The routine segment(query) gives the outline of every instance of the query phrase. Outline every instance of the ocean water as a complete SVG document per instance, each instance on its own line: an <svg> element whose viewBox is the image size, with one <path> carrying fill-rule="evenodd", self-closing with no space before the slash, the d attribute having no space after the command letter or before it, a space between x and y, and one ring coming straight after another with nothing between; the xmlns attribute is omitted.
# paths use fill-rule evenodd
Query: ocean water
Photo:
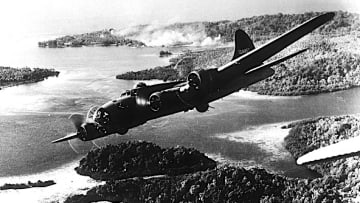
<svg viewBox="0 0 360 203"><path fill-rule="evenodd" d="M89 142L72 141L73 150L68 143L51 144L51 141L75 130L66 118L72 113L85 113L91 106L100 105L119 96L121 92L134 86L138 81L127 81L115 79L115 75L131 70L139 70L167 64L169 58L159 58L158 54L161 48L96 47L68 48L60 49L38 48L34 39L17 44L0 47L0 65L8 65L14 67L20 67L27 66L31 67L54 68L61 72L59 77L54 77L38 83L7 88L0 91L0 177L7 177L28 174L35 174L54 169L78 160L91 148L111 143L116 143L132 140L145 140L169 147L179 145L195 148L218 160L226 160L237 163L245 167L258 166L293 177L313 177L311 173L304 168L296 165L293 159L283 146L283 139L288 132L279 128L289 121L325 115L338 115L360 112L360 89L354 89L338 92L313 96L293 97L282 97L262 96L252 93L241 91L213 103L209 112L203 113L192 111L185 113L179 113L152 121L131 130L125 136L115 135Z"/></svg>

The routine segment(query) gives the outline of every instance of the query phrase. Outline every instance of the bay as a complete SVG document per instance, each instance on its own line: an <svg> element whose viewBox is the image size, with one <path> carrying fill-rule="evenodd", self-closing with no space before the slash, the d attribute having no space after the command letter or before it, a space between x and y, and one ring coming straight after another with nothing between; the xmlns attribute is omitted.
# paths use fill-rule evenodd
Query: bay
<svg viewBox="0 0 360 203"><path fill-rule="evenodd" d="M76 141L72 142L74 150L66 143L54 144L50 142L75 130L67 118L72 113L85 113L91 106L100 105L119 96L121 92L134 86L138 81L115 80L115 75L120 73L145 69L167 64L169 58L159 58L158 54L161 48L95 47L53 49L36 47L36 42L26 44L0 48L2 65L17 67L27 66L31 67L54 68L61 72L59 77L53 77L38 83L23 85L4 89L0 91L0 176L13 176L27 174L34 174L61 166L77 160L93 147L133 140L142 140L154 142L162 146L170 147L178 145L195 148L219 160L225 160L246 167L258 166L293 177L311 177L315 175L304 168L296 165L293 159L283 146L283 138L288 132L279 128L291 121L325 115L336 115L360 113L360 88L344 91L311 96L293 97L282 97L262 96L249 92L241 91L211 104L213 108L205 113L199 113L195 111L177 114L151 121L139 127L132 129L125 136L113 135L87 143Z"/></svg>

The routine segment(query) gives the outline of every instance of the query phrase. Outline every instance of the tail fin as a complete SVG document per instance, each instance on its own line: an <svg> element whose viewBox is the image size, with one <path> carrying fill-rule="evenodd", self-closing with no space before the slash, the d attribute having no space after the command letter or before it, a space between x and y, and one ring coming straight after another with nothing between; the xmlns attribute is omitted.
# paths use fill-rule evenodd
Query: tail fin
<svg viewBox="0 0 360 203"><path fill-rule="evenodd" d="M240 29L235 32L235 48L234 55L232 59L233 60L254 49L255 47L252 41L248 35L242 30L241 31Z"/></svg>

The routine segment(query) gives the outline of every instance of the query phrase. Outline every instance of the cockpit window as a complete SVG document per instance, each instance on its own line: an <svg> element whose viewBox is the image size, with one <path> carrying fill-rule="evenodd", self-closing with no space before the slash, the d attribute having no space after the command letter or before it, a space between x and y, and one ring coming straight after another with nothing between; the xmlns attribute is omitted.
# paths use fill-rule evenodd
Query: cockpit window
<svg viewBox="0 0 360 203"><path fill-rule="evenodd" d="M137 94L137 89L132 89L131 92L131 96L136 96Z"/></svg>
<svg viewBox="0 0 360 203"><path fill-rule="evenodd" d="M136 96L137 94L137 89L133 89L131 90L127 90L120 95L122 96Z"/></svg>
<svg viewBox="0 0 360 203"><path fill-rule="evenodd" d="M104 110L105 109L100 108L96 113L95 121L102 125L105 125L109 123L110 122L110 118L109 113Z"/></svg>
<svg viewBox="0 0 360 203"><path fill-rule="evenodd" d="M96 125L96 127L97 131L103 134L106 134L107 133L106 129L102 126L100 125Z"/></svg>
<svg viewBox="0 0 360 203"><path fill-rule="evenodd" d="M130 96L130 90L127 90L120 95L122 96L126 96L124 95L129 96Z"/></svg>

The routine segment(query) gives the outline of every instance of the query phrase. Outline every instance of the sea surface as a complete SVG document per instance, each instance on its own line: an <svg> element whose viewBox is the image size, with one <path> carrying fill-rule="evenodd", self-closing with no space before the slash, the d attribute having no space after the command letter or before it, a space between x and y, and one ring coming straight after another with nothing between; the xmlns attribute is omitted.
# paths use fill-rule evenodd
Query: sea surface
<svg viewBox="0 0 360 203"><path fill-rule="evenodd" d="M360 88L313 96L289 97L261 96L251 92L241 91L215 102L211 103L212 108L206 113L191 112L177 114L151 121L130 131L124 136L114 135L90 142L71 141L72 147L67 143L52 144L51 141L76 130L66 118L72 113L86 113L90 107L101 105L109 100L116 98L125 90L133 87L138 81L115 80L116 74L145 69L167 64L169 58L161 58L157 55L162 48L95 47L70 48L54 49L37 47L37 37L18 41L20 42L4 44L0 48L0 66L54 68L60 71L60 75L41 82L13 87L0 90L0 177L6 177L40 173L65 165L80 159L87 151L94 147L131 140L142 140L154 142L162 146L175 146L179 145L195 148L218 160L227 160L246 167L257 166L292 177L311 177L315 175L302 167L296 165L293 159L283 146L283 139L288 132L279 128L290 121L326 115L336 115L360 113ZM155 83L160 81L149 81L149 83Z"/></svg>

